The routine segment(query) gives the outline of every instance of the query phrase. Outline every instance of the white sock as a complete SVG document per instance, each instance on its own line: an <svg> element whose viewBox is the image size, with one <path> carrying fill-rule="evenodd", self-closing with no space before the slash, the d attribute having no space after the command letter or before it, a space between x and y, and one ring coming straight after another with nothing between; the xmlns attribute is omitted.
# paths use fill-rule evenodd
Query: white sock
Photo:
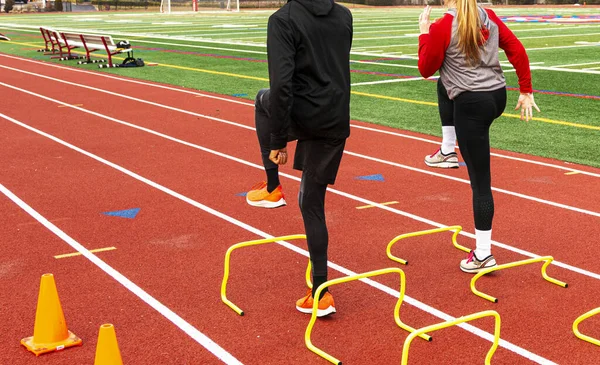
<svg viewBox="0 0 600 365"><path fill-rule="evenodd" d="M454 126L442 126L442 139L441 152L446 155L454 151L456 143L456 135Z"/></svg>
<svg viewBox="0 0 600 365"><path fill-rule="evenodd" d="M478 259L483 259L491 254L491 240L492 230L484 231L479 230L475 229L476 237L476 245L475 254Z"/></svg>

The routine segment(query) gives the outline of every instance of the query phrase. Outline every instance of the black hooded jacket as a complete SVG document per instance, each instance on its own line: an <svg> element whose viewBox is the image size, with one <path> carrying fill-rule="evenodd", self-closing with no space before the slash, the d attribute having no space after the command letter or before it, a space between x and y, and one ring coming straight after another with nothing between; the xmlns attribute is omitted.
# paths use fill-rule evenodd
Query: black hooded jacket
<svg viewBox="0 0 600 365"><path fill-rule="evenodd" d="M313 138L331 138L340 139L347 138L350 133L349 121L350 83L349 57L353 34L352 15L348 9L330 0L291 0L269 18L267 36L268 63L270 80L271 149L279 149L287 146L288 132L292 127L292 133Z"/></svg>

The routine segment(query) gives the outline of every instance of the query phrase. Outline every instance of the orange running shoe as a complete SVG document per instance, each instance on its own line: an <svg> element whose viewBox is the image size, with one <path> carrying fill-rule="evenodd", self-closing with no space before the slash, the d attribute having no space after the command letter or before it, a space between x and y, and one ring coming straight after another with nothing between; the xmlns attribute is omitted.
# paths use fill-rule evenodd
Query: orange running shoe
<svg viewBox="0 0 600 365"><path fill-rule="evenodd" d="M266 182L262 182L257 184L247 193L246 198L247 203L252 206L267 208L275 208L287 205L282 190L281 184L274 190L270 194L267 190L267 186Z"/></svg>
<svg viewBox="0 0 600 365"><path fill-rule="evenodd" d="M317 317L322 317L336 312L334 300L332 295L328 292L326 292L321 299L318 304ZM313 308L314 300L312 296L312 289L308 289L306 296L300 299L296 302L296 309L302 313L313 314Z"/></svg>

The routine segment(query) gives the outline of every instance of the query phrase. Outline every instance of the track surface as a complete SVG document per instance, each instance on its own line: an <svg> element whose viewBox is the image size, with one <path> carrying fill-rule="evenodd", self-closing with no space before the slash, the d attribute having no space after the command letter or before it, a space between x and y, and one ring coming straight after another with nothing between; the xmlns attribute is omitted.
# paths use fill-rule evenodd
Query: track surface
<svg viewBox="0 0 600 365"><path fill-rule="evenodd" d="M309 317L295 311L293 304L304 293L305 241L290 241L293 250L277 244L244 249L234 254L228 295L248 313L240 318L219 299L224 253L229 246L239 241L304 232L296 201L299 172L285 166L281 171L288 207L262 211L248 206L239 194L264 178L253 123L253 108L247 101L138 82L0 55L0 92L6 96L1 114L0 184L89 250L113 245L118 249L96 255L244 364L327 364L304 347L304 333ZM393 252L411 263L401 268L407 273L406 299L400 313L404 322L417 328L442 321L443 314L456 317L488 309L498 310L502 318L502 343L493 359L493 364L591 364L600 362L600 349L575 338L570 329L575 317L599 305L600 282L597 241L600 236L600 170L495 150L499 154L586 172L567 176L569 170L501 157L492 158L496 208L494 253L500 263L525 259L530 255L552 255L558 263L548 269L549 275L569 283L567 290L542 280L539 263L505 271L480 280L477 288L500 299L496 305L471 294L468 275L457 269L463 253L452 248L449 233L412 239L397 245ZM124 362L132 364L222 364L215 355L85 257L52 258L75 250L2 194L0 199L3 254L0 260L0 301L5 319L0 328L0 364L35 364L92 363L100 324L114 322ZM462 225L466 234L458 237L463 245L474 247L469 184L466 169L435 171L424 167L422 157L437 148L423 136L355 122L336 185L326 198L330 243L331 278L388 267L400 267L385 257L386 244L396 235L443 225ZM312 342L348 364L387 364L399 362L406 332L395 326L392 315L399 278L382 276L369 283L351 283L332 288L339 313L316 324ZM84 346L36 358L19 345L20 338L32 335L39 276L47 271L55 275L69 329L84 339ZM463 329L453 328L434 333L434 342L414 341L410 354L412 364L479 364L492 343ZM142 208L134 220L108 216L100 213L131 208ZM591 318L581 325L581 331L600 337L600 319ZM471 323L488 334L493 332L492 319ZM357 206L398 200L391 206L357 210ZM380 173L386 181L362 181L355 177ZM380 132L402 133L409 138Z"/></svg>

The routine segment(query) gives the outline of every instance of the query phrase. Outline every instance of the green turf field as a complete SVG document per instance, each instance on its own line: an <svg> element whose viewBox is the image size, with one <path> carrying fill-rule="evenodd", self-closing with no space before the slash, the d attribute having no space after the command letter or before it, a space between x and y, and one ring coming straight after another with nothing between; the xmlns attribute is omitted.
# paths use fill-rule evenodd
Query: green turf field
<svg viewBox="0 0 600 365"><path fill-rule="evenodd" d="M266 22L272 10L248 10L237 14L220 11L163 15L154 13L110 13L10 15L0 17L0 32L12 38L11 42L0 42L0 52L40 59L50 60L33 49L44 44L37 27L48 26L63 30L110 34L117 40L128 39L135 48L135 56L160 65L152 67L102 70L108 72L230 95L246 94L250 100L259 88L268 87L266 56ZM492 146L498 148L600 167L600 23L565 24L542 22L506 22L526 46L530 58L536 101L542 112L535 121L521 123L513 109L518 97L518 91L510 90L506 114L495 122L492 128ZM417 68L418 16L421 9L411 8L352 8L354 16L354 38L352 56L352 118L359 120L440 136L441 132L437 111L434 81L420 79ZM600 17L600 8L567 7L563 8L537 8L495 8L498 16L535 15L592 15ZM518 86L516 76L505 56L501 54L509 88ZM433 11L434 18L442 15L442 9ZM78 66L98 70L97 65ZM76 65L76 61L67 61L63 64Z"/></svg>

